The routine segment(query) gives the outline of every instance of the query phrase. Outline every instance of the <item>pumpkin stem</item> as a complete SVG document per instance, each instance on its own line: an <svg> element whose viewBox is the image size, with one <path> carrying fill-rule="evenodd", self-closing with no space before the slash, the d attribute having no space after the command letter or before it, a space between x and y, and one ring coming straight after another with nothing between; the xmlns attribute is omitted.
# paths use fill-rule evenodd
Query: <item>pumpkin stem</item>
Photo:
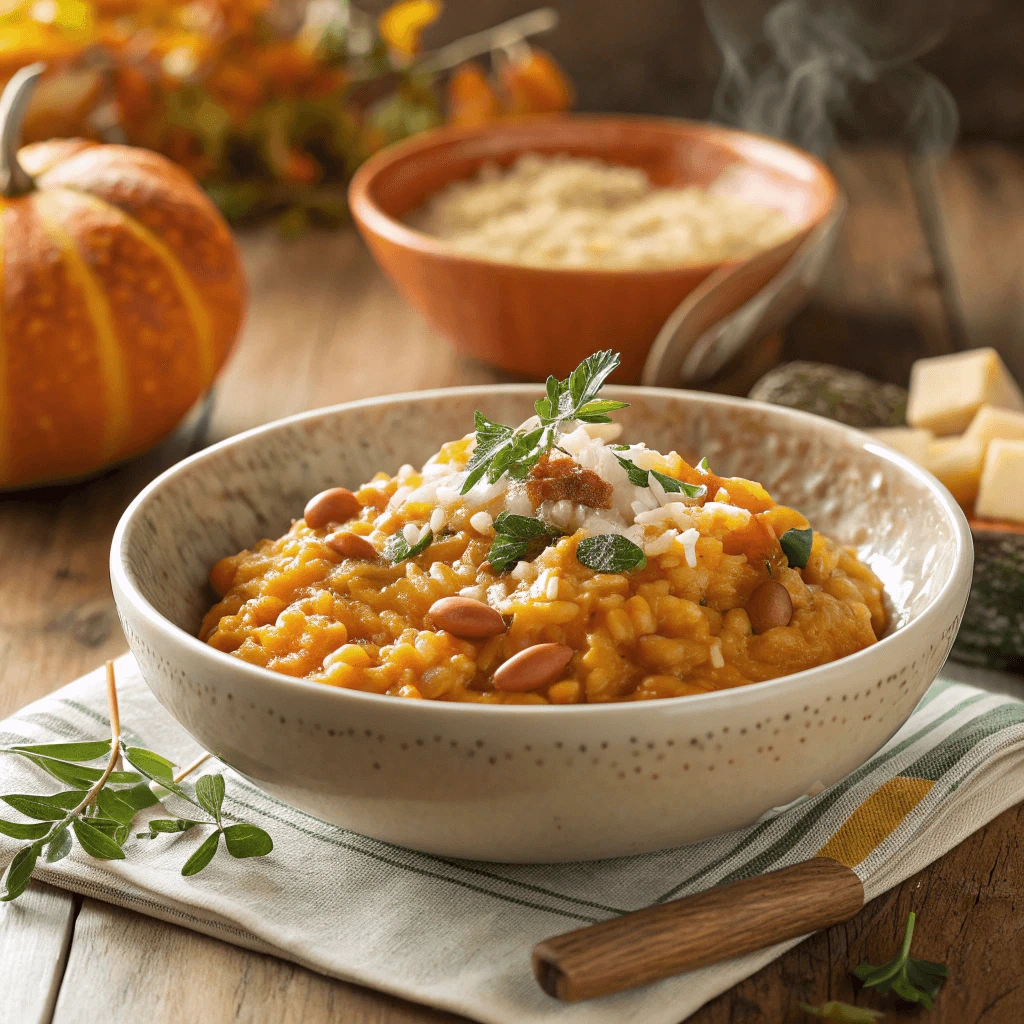
<svg viewBox="0 0 1024 1024"><path fill-rule="evenodd" d="M21 166L17 158L23 122L35 84L46 68L45 64L38 62L22 68L12 76L0 97L0 196L10 198L27 193L34 188L34 182L30 176Z"/></svg>

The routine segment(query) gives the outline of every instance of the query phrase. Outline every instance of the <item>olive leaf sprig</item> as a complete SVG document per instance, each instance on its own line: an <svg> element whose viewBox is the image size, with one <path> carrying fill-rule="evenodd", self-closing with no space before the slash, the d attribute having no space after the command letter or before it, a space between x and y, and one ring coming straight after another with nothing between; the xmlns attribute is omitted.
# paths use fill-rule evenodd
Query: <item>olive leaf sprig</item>
<svg viewBox="0 0 1024 1024"><path fill-rule="evenodd" d="M30 842L18 850L7 869L0 901L10 901L22 894L41 855L51 865L69 855L75 838L86 853L100 860L124 860L124 846L131 833L131 825L138 812L160 802L146 778L210 814L214 821L172 819L173 828L163 821L150 822L151 834L186 831L200 824L214 825L216 830L186 864L182 874L193 874L210 862L223 834L229 854L236 857L262 856L274 847L269 835L255 826L242 824L223 826L221 810L225 785L221 775L203 777L197 784L194 795L182 780L207 759L205 755L175 777L172 763L154 752L126 745L122 740L113 663L107 662L107 690L111 727L111 740L2 746L0 752L26 759L69 788L52 795L12 794L0 796L1 801L31 820L23 823L0 819L0 834ZM135 771L120 770L117 763L123 758ZM89 764L106 757L105 768Z"/></svg>
<svg viewBox="0 0 1024 1024"><path fill-rule="evenodd" d="M184 833L204 825L213 826L214 830L186 862L180 872L185 876L196 874L208 865L217 851L222 836L228 853L235 858L240 859L268 855L274 847L270 835L257 826L241 822L224 825L222 807L225 794L225 782L222 774L206 775L197 780L193 791L181 782L183 776L174 776L172 762L153 752L139 748L126 748L122 743L122 751L126 760L153 783L211 816L213 821L193 818L153 819L148 822L148 832L135 833L137 839L156 839L159 835Z"/></svg>
<svg viewBox="0 0 1024 1024"><path fill-rule="evenodd" d="M610 423L608 413L629 406L626 402L598 399L598 395L607 378L620 364L620 356L608 349L589 356L563 382L550 375L547 380L545 397L535 402L535 411L540 425L528 431L492 421L477 410L475 417L476 447L467 466L467 476L461 491L464 495L484 477L493 484L504 474L515 480L523 479L543 455L555 447L561 429L574 420L589 423Z"/></svg>

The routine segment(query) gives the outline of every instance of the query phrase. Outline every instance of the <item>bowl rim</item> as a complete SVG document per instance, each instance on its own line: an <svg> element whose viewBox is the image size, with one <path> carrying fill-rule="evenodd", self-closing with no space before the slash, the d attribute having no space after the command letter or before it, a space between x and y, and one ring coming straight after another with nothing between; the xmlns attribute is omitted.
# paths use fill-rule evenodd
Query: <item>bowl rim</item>
<svg viewBox="0 0 1024 1024"><path fill-rule="evenodd" d="M832 429L840 436L848 434L870 453L891 463L924 485L941 507L953 529L957 549L946 581L917 618L859 651L824 664L771 679L693 695L646 700L564 705L490 705L481 703L398 699L387 695L317 683L301 677L288 676L241 660L209 646L161 614L138 589L125 564L125 541L135 516L156 492L181 473L231 447L285 427L364 408L457 396L485 397L494 394L543 395L543 385L522 383L460 386L376 396L293 414L236 434L184 458L158 475L132 500L118 521L111 543L110 570L116 605L118 594L172 643L181 643L199 657L212 658L212 664L279 690L283 700L295 691L339 702L339 708L352 701L379 708L392 707L396 714L410 713L536 715L623 715L640 709L701 708L755 700L760 696L792 690L832 672L885 659L886 652L912 634L925 633L967 574L964 599L966 603L974 557L971 531L965 514L945 486L916 463L856 428L800 410L734 396L637 385L614 385L606 387L607 394L620 396L671 395L682 401L698 400L712 406L754 405L786 420Z"/></svg>
<svg viewBox="0 0 1024 1024"><path fill-rule="evenodd" d="M358 168L348 187L348 202L354 220L362 233L378 236L397 246L426 256L474 266L491 266L540 275L564 274L574 277L590 274L605 278L614 276L629 280L671 279L680 275L709 274L718 269L738 266L757 256L781 250L813 231L835 206L842 189L825 162L794 145L769 136L688 118L625 114L591 113L525 115L479 126L448 125L429 130L383 148ZM815 178L826 186L826 197L804 223L797 225L780 241L745 257L716 261L698 261L658 268L544 267L465 254L387 214L372 198L371 190L377 176L400 160L506 129L545 124L566 124L599 128L604 124L624 124L676 128L680 134L701 134L710 139L738 140L770 152L787 153L813 170Z"/></svg>

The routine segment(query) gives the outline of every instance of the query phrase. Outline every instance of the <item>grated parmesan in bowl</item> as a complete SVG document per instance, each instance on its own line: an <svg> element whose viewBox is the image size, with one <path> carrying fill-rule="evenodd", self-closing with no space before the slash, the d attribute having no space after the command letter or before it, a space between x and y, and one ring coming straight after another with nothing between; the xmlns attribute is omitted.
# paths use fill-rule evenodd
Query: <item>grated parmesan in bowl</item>
<svg viewBox="0 0 1024 1024"><path fill-rule="evenodd" d="M734 196L698 186L655 188L642 170L587 158L526 153L507 169L488 163L471 179L452 183L433 195L407 219L410 226L447 243L463 254L491 261L560 269L661 269L742 259L782 242L793 233L793 227L779 210L748 203Z"/></svg>

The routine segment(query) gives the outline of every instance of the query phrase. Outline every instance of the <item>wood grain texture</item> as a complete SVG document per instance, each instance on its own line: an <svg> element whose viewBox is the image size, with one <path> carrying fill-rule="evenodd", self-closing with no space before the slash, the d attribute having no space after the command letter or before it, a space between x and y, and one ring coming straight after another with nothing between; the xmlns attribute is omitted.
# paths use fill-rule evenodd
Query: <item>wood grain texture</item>
<svg viewBox="0 0 1024 1024"><path fill-rule="evenodd" d="M424 1008L353 985L328 979L308 970L106 904L86 899L75 925L74 942L52 1024L95 1024L99 1021L174 1022L178 1024L314 1024L338 1021L348 1024L459 1024L464 1018ZM4 1017L5 1024L15 1024L14 1020Z"/></svg>
<svg viewBox="0 0 1024 1024"><path fill-rule="evenodd" d="M3 494L0 498L0 617L0 718L87 672L106 659L116 657L127 649L117 618L109 583L108 565L110 541L119 516L142 487L158 473L193 450L205 423L198 409L173 436L144 457L79 484Z"/></svg>
<svg viewBox="0 0 1024 1024"><path fill-rule="evenodd" d="M848 197L849 207L833 257L825 271L814 299L787 332L784 358L841 363L878 379L905 385L914 359L953 351L956 346L947 317L938 271L929 243L929 233L921 218L912 170L907 158L898 152L869 149L838 154L832 162L834 171Z"/></svg>
<svg viewBox="0 0 1024 1024"><path fill-rule="evenodd" d="M0 903L0 1020L8 1024L49 1024L61 984L75 918L75 896L36 882L31 882L23 895L14 903Z"/></svg>
<svg viewBox="0 0 1024 1024"><path fill-rule="evenodd" d="M1024 1019L1024 986L1020 974L1020 951L1024 933L1024 804L1003 813L940 860L866 905L863 911L848 922L819 933L700 1009L686 1024L795 1024L809 1020L799 1009L799 1002L817 1004L833 999L886 1011L886 1021L905 1020L933 1024L1014 1024ZM863 989L849 971L863 960L882 965L896 954L910 910L918 913L912 955L948 964L951 972L931 1012L926 1013Z"/></svg>
<svg viewBox="0 0 1024 1024"><path fill-rule="evenodd" d="M967 346L996 346L1018 380L1024 380L1024 264L1019 257L1020 238L1024 228L1024 155L1001 147L981 146L954 152L947 161L928 163L921 168L922 185L932 197L937 236L941 241L942 275L949 285L950 315L956 318Z"/></svg>
<svg viewBox="0 0 1024 1024"><path fill-rule="evenodd" d="M267 231L243 237L243 256L250 281L251 304L242 343L221 380L209 435L215 441L293 412L383 394L462 384L491 383L509 379L485 365L461 359L396 293L373 263L354 231L311 234L284 244Z"/></svg>
<svg viewBox="0 0 1024 1024"><path fill-rule="evenodd" d="M775 872L720 886L689 897L659 904L545 940L533 949L533 967L538 983L549 995L570 1002L596 998L729 959L848 920L863 907L864 891L859 877L847 867L829 858L815 858Z"/></svg>

